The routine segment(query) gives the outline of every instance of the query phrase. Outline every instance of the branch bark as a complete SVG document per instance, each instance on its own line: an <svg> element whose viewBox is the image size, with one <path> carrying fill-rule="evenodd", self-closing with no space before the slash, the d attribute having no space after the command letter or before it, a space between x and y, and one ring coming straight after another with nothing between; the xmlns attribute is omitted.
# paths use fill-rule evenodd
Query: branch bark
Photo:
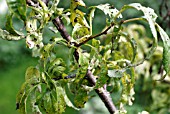
<svg viewBox="0 0 170 114"><path fill-rule="evenodd" d="M95 90L95 91L99 96L107 108L111 114L112 114L117 110L115 106L116 105L114 105L109 92L103 87L100 88L96 89ZM86 76L89 82L94 86L95 86L96 82L96 80L93 75L91 71L88 69L87 72Z"/></svg>
<svg viewBox="0 0 170 114"><path fill-rule="evenodd" d="M66 28L65 28L63 23L59 17L58 17L53 20L52 21L53 23L57 28L63 38L69 42L71 41L71 36L67 33Z"/></svg>
<svg viewBox="0 0 170 114"><path fill-rule="evenodd" d="M95 90L96 92L99 96L107 108L111 114L113 114L116 110L116 109L115 105L114 105L109 92L105 89L104 88L104 87L96 89ZM57 18L53 20L53 24L56 26L62 37L68 41L69 42L71 41L71 37L66 30L62 21L58 16ZM87 70L86 76L88 81L94 86L95 86L96 82L96 80L91 71L89 70ZM74 57L75 55L75 58L77 58L76 55L75 53ZM75 59L77 60L79 59Z"/></svg>

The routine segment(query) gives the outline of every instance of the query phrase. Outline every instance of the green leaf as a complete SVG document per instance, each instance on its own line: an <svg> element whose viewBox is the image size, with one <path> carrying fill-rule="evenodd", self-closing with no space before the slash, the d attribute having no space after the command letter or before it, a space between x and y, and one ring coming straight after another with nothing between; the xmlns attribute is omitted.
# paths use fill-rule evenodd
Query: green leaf
<svg viewBox="0 0 170 114"><path fill-rule="evenodd" d="M157 39L157 32L155 28L155 23L157 16L154 11L154 10L148 7L145 7L138 3L133 3L128 5L138 10L140 10L144 13L144 17L148 22L150 26L150 28L155 39L156 37Z"/></svg>
<svg viewBox="0 0 170 114"><path fill-rule="evenodd" d="M95 88L99 88L102 87L106 84L109 79L109 77L107 75L108 69L106 63L103 62L105 61L100 61L100 66L101 64L100 68L101 66L100 73L97 75L99 75L96 83Z"/></svg>
<svg viewBox="0 0 170 114"><path fill-rule="evenodd" d="M92 35L92 21L94 17L94 13L96 9L96 7L91 7L90 12L88 15L88 19L90 26L90 35Z"/></svg>
<svg viewBox="0 0 170 114"><path fill-rule="evenodd" d="M50 73L51 78L59 78L57 77L61 78L61 76L63 76L65 69L66 71L66 66L63 60L64 59L58 58L53 59L55 60L51 60L50 64L47 64L47 71L49 75Z"/></svg>
<svg viewBox="0 0 170 114"><path fill-rule="evenodd" d="M67 23L68 26L71 22L70 21L70 20L69 16L65 14L62 14L63 19L65 19Z"/></svg>
<svg viewBox="0 0 170 114"><path fill-rule="evenodd" d="M122 32L121 31L121 35L125 37L128 42L122 42L120 43L123 49L123 51L126 51L121 53L130 52L125 55L123 56L127 57L125 58L131 60L132 62L133 63L135 59L137 52L137 44L134 38L130 38L130 35L126 33ZM132 46L129 46L129 42L131 45ZM132 57L132 52L133 52L133 56ZM133 48L133 51L132 50Z"/></svg>
<svg viewBox="0 0 170 114"><path fill-rule="evenodd" d="M134 8L138 10L143 12L144 13L144 17L143 18L147 20L149 24L152 34L154 38L154 40L151 48L148 53L147 53L145 58L146 60L149 59L150 59L150 58L153 54L155 51L157 47L157 32L155 27L156 21L155 23L157 16L154 11L154 10L148 7L145 7L138 3L131 3L133 4L126 5L123 7L115 17L119 16L117 15L119 14L126 10L130 8Z"/></svg>
<svg viewBox="0 0 170 114"><path fill-rule="evenodd" d="M21 20L26 21L26 0L5 0L7 1L7 5L8 5L10 11L20 18Z"/></svg>
<svg viewBox="0 0 170 114"><path fill-rule="evenodd" d="M166 76L167 75L170 73L170 38L169 37L163 29L157 24L156 25L158 29L159 34L160 33L163 43L163 58L162 63L166 72L166 74L159 80L163 80Z"/></svg>
<svg viewBox="0 0 170 114"><path fill-rule="evenodd" d="M90 32L88 27L80 25L79 23L76 23L73 29L72 33L72 37L75 39L79 39L82 40L79 38L82 38L86 36L90 35ZM80 42L81 42L81 41L80 40Z"/></svg>
<svg viewBox="0 0 170 114"><path fill-rule="evenodd" d="M80 110L79 109L75 107L68 97L65 91L65 90L62 91L64 98L64 99L66 103L67 106L72 108L76 110Z"/></svg>
<svg viewBox="0 0 170 114"><path fill-rule="evenodd" d="M63 88L61 87L56 87L56 94L57 94L56 98L52 97L53 99L53 104L54 110L58 113L56 114L61 114L65 111L66 105L66 101L65 103L63 92Z"/></svg>
<svg viewBox="0 0 170 114"><path fill-rule="evenodd" d="M12 14L8 14L7 17L6 26L6 30L11 34L15 36L23 36L24 34L20 32L15 30L13 26L12 20L13 14L11 13Z"/></svg>
<svg viewBox="0 0 170 114"><path fill-rule="evenodd" d="M83 66L84 67L88 66L89 62L89 56L91 56L87 53L82 53L81 50L77 50L79 51L79 65Z"/></svg>
<svg viewBox="0 0 170 114"><path fill-rule="evenodd" d="M26 80L28 81L24 82L19 91L16 97L16 102L17 106L16 109L18 109L21 114L27 114L26 107L26 105L27 99L30 93L36 88L38 88L36 87L40 84L39 83L35 83L33 84L35 85L31 86L28 85L32 83L32 80Z"/></svg>
<svg viewBox="0 0 170 114"><path fill-rule="evenodd" d="M88 101L88 95L86 90L82 88L79 88L79 90L77 90L77 93L74 99L75 105L75 106L79 108L83 108L85 103Z"/></svg>

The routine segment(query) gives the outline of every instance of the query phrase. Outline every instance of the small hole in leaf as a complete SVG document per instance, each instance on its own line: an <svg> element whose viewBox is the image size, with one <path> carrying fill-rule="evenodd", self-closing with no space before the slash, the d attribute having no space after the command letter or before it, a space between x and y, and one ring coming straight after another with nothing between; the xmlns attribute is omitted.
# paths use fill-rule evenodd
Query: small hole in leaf
<svg viewBox="0 0 170 114"><path fill-rule="evenodd" d="M39 48L41 47L37 44L36 47Z"/></svg>
<svg viewBox="0 0 170 114"><path fill-rule="evenodd" d="M77 18L76 19L75 17L74 22L77 22Z"/></svg>

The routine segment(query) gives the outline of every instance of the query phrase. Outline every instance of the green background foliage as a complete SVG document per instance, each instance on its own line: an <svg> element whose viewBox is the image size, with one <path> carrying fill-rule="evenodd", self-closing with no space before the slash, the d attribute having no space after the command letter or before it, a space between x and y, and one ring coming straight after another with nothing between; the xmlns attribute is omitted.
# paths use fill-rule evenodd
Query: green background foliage
<svg viewBox="0 0 170 114"><path fill-rule="evenodd" d="M31 58L31 52L25 46L25 41L21 40L16 42L12 41L7 41L0 39L0 98L0 113L5 114L19 114L15 109L15 105L16 101L15 102L16 95L21 85L24 81L24 77L27 67L37 65L37 58ZM137 114L137 112L141 112L142 110L146 110L152 114L164 114L169 113L170 105L170 97L169 99L170 91L170 86L165 82L156 82L153 80L155 75L160 72L161 62L162 57L159 49L151 59L144 64L149 66L144 69L142 65L137 72L139 73L135 87L135 100L133 106L126 106L128 114ZM140 3L145 6L151 7L155 10L158 15L161 2L160 0L118 0L120 1L114 0L98 0L94 1L90 0L84 0L87 6L93 5L97 5L103 3L109 3L114 5L118 10L125 4L136 2ZM79 112L68 107L66 110L65 114L69 113L77 114L79 113L84 114L88 113L89 114L99 114L108 113L100 99L95 97L90 100L90 102L86 103L85 108ZM103 16L104 18L104 14L100 11L95 12L97 15L94 20L94 29L93 33L97 33L101 31L104 27L105 23L105 19L100 17ZM146 44L148 46L150 42L149 37L152 36L151 32L146 32L150 29L148 26L142 23L137 22L136 24L143 24L144 28L138 30L141 32L131 31L135 34L147 39L148 40L141 41L141 45ZM62 57L67 60L66 51L63 47L59 47L58 57ZM0 28L5 28L5 23L6 19L5 14L0 14ZM68 8L69 6L68 0L62 0L59 5L61 7ZM125 18L133 17L142 14L135 12L137 11L132 10ZM15 22L13 27L18 28L21 23L18 19L14 19ZM119 97L120 93L118 92L111 95L114 101ZM43 36L48 37L52 36L54 34L46 29L44 31L52 34L43 34ZM158 23L162 21L162 17L158 18ZM68 31L70 31L73 29L71 27L67 27ZM169 29L164 28L170 35ZM141 46L141 51L143 55L142 48L146 48L144 46ZM127 32L130 28L130 26L127 26ZM100 24L100 27L97 26ZM162 13L165 14L165 12Z"/></svg>

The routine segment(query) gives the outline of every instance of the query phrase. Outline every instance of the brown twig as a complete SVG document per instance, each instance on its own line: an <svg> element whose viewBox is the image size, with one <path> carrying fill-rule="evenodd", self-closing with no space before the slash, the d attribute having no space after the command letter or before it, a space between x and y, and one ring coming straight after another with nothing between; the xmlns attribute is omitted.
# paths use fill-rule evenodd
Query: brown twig
<svg viewBox="0 0 170 114"><path fill-rule="evenodd" d="M102 87L102 88L95 89L96 92L104 103L107 108L111 114L113 114L116 110L116 109L115 105L114 105L109 92ZM53 23L57 28L60 33L64 39L66 39L69 43L71 39L71 38L69 34L67 32L63 24L61 19L58 16L57 18L53 20ZM96 80L91 71L89 70L87 70L86 76L88 81L89 81L94 87L96 83ZM106 34L109 29L115 24L112 24L112 26L108 27L106 30L99 34L94 36L89 37L89 39L81 44L77 45L80 46L85 43L91 39L92 39L99 36L103 34ZM76 59L77 60L79 59L77 58L76 58L76 54L74 54L74 55Z"/></svg>
<svg viewBox="0 0 170 114"><path fill-rule="evenodd" d="M63 23L59 17L58 17L53 20L52 21L53 23L57 28L63 38L69 42L71 41L71 36L67 33L66 28L65 28Z"/></svg>

